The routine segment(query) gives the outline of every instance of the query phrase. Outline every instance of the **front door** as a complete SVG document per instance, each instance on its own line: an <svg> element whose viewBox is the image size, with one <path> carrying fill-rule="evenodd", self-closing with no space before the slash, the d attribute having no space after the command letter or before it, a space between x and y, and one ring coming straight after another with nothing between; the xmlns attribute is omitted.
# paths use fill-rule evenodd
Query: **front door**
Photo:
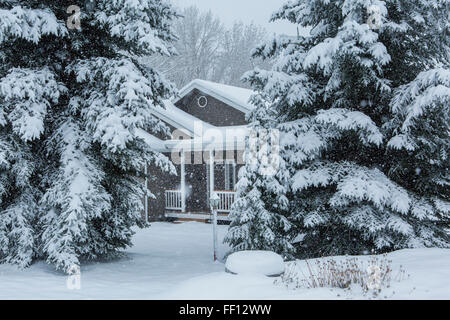
<svg viewBox="0 0 450 320"><path fill-rule="evenodd" d="M208 203L204 200L208 192L207 186L206 171L206 165L202 164L192 165L186 165L186 187L187 191L186 206L188 212L195 213L205 213L210 211Z"/></svg>

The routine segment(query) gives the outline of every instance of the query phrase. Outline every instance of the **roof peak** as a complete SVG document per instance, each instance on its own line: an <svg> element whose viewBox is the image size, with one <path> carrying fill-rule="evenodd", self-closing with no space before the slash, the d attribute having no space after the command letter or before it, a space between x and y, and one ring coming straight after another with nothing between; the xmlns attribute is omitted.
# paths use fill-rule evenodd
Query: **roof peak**
<svg viewBox="0 0 450 320"><path fill-rule="evenodd" d="M197 79L192 80L191 83L195 82L200 83L206 84L217 85L225 87L235 88L244 90L252 92L254 92L250 89L238 86L216 82L208 80L205 80L197 78Z"/></svg>
<svg viewBox="0 0 450 320"><path fill-rule="evenodd" d="M249 102L250 98L254 93L252 90L240 87L199 79L195 79L187 85L180 90L179 94L180 98L176 99L175 103L178 101L194 89L200 90L218 99L243 112L247 112L253 110L253 105Z"/></svg>

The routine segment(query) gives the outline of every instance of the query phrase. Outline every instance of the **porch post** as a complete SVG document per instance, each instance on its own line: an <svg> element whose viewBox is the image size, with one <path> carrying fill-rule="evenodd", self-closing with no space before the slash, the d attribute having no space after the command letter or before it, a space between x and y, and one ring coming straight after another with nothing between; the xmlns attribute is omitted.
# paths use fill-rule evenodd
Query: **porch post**
<svg viewBox="0 0 450 320"><path fill-rule="evenodd" d="M181 200L182 212L185 213L186 211L186 195L185 176L185 154L184 150L181 150Z"/></svg>
<svg viewBox="0 0 450 320"><path fill-rule="evenodd" d="M144 202L145 200L144 206L145 222L147 223L149 222L149 218L148 213L149 215L148 208L148 170L148 165L146 161L145 166L145 171L144 169L145 175L145 195Z"/></svg>
<svg viewBox="0 0 450 320"><path fill-rule="evenodd" d="M233 170L232 175L233 187L232 191L235 191L237 177L236 176L237 174L236 169L237 165L235 160L233 157Z"/></svg>
<svg viewBox="0 0 450 320"><path fill-rule="evenodd" d="M214 152L212 148L209 152L210 162L209 161L210 171L209 169L210 175L210 180L209 178L210 184L209 186L210 190L210 196L211 198L214 192Z"/></svg>

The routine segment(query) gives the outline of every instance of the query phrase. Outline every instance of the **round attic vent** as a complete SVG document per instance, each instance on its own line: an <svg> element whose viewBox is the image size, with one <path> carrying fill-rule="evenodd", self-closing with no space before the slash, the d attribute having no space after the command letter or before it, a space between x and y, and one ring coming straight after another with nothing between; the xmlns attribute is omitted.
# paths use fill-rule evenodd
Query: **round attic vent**
<svg viewBox="0 0 450 320"><path fill-rule="evenodd" d="M208 105L208 100L205 96L201 96L197 99L197 103L199 107L204 108Z"/></svg>

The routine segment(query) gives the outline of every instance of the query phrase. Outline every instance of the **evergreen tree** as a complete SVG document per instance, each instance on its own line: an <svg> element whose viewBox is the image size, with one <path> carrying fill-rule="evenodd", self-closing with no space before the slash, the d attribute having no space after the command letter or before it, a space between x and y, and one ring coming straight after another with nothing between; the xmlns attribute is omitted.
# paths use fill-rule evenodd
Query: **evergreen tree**
<svg viewBox="0 0 450 320"><path fill-rule="evenodd" d="M173 93L173 87L156 70L141 67L137 62L140 56L156 53L170 55L173 51L170 41L175 40L169 25L176 13L165 0L78 1L79 8L71 6L72 1L41 1L1 0L0 5L0 58L2 63L0 73L0 261L17 263L23 267L29 265L34 258L43 258L65 271L80 263L80 259L115 256L121 249L131 245L132 226L143 226L140 216L145 188L136 176L143 171L145 163L155 163L165 170L171 170L169 160L152 150L136 133L141 129L155 132L166 131L165 125L151 115L151 108L162 105L162 100Z"/></svg>
<svg viewBox="0 0 450 320"><path fill-rule="evenodd" d="M276 150L279 146L279 132L270 128L270 116L265 113L270 111L262 107L251 114L252 124L250 136L247 140L247 147L244 155L245 165L239 172L239 181L236 186L237 191L236 200L231 209L230 216L232 222L228 233L224 241L230 244L232 252L246 250L270 250L290 258L294 252L294 248L290 243L288 235L292 225L287 218L289 206L286 194L286 184L287 180L285 163Z"/></svg>
<svg viewBox="0 0 450 320"><path fill-rule="evenodd" d="M448 69L449 29L447 17L448 1L362 0L298 0L287 3L273 15L272 20L284 19L311 29L310 34L304 37L279 37L255 50L254 56L277 59L274 66L270 71L256 69L245 76L258 93L255 97L257 109L270 108L273 126L282 132L281 154L290 178L286 186L289 201L290 221L297 226L287 233L279 233L281 237L296 237L297 254L301 256L315 256L335 254L359 254L373 249L381 251L418 246L449 246L448 236L442 227L448 214L448 164L446 156L449 143L448 118L448 73L420 73L440 66ZM425 191L417 180L412 183L402 181L401 174L407 175L416 164L403 165L402 160L421 159L425 163L434 163L433 167L422 176L431 188L434 181L439 181L439 191ZM395 157L392 150L406 148L399 140L410 142L414 138L433 149L433 153L419 149L417 141L409 159ZM408 127L417 117L430 124L427 141L421 136L425 132L415 124L416 132ZM413 101L427 109L428 121L418 107L408 106ZM421 95L430 97L428 102Z"/></svg>
<svg viewBox="0 0 450 320"><path fill-rule="evenodd" d="M425 217L428 212L437 212L436 222L443 227L442 232L450 233L450 145L449 141L450 127L450 74L449 65L445 68L437 68L422 72L412 81L405 85L398 88L392 101L391 106L394 117L386 126L393 135L388 143L389 151L394 159L401 159L394 162L390 169L390 176L416 194L421 204L416 212L417 218ZM431 237L433 236L424 234L423 237Z"/></svg>

